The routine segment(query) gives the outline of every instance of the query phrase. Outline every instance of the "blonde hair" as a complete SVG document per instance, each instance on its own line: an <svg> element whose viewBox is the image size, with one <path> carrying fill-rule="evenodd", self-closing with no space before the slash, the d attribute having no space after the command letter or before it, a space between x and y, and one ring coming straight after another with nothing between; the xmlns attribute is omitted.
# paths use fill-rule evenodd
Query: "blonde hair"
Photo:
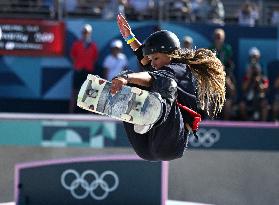
<svg viewBox="0 0 279 205"><path fill-rule="evenodd" d="M180 49L175 51L170 55L171 57L187 64L193 75L195 80L199 105L202 110L205 110L210 117L213 117L217 115L217 113L221 111L225 101L225 73L224 68L220 60L216 57L216 53L208 49L202 48L197 50L193 49Z"/></svg>

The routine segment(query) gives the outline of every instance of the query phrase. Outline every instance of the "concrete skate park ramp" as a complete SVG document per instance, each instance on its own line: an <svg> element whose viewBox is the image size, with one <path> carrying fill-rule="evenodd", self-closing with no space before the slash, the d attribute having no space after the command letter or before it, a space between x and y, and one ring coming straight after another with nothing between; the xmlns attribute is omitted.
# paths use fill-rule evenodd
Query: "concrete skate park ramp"
<svg viewBox="0 0 279 205"><path fill-rule="evenodd" d="M278 172L279 168L279 128L277 123L259 123L207 122L202 124L200 131L201 141L197 142L190 138L189 147L182 158L169 162L168 199L183 201L192 201L207 204L246 205L279 204L278 190L279 182ZM0 142L0 202L14 201L14 173L15 165L29 162L75 158L94 157L108 155L130 155L134 153L126 139L121 123L102 118L87 116L55 115L47 116L43 115L37 116L7 115L0 120L1 137ZM85 170L74 169L81 175ZM98 177L106 170L97 171Z"/></svg>

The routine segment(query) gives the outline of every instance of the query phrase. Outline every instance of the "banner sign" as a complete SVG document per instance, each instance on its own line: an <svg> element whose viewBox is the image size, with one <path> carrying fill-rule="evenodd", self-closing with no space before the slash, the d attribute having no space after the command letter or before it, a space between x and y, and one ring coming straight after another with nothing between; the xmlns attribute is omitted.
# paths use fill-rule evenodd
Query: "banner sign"
<svg viewBox="0 0 279 205"><path fill-rule="evenodd" d="M40 20L31 20L9 19L0 19L0 25L2 32L0 43L0 55L14 55L37 56L50 56L63 55L64 51L65 27L63 22L56 21Z"/></svg>
<svg viewBox="0 0 279 205"><path fill-rule="evenodd" d="M145 204L152 205L164 205L167 198L167 162L155 162L151 163L140 159L134 155L115 155L111 156L105 156L49 161L33 162L16 165L16 175L15 200L17 205L34 205L43 204L59 205L63 204L72 205L80 204L85 205L97 205L128 204L141 205Z"/></svg>

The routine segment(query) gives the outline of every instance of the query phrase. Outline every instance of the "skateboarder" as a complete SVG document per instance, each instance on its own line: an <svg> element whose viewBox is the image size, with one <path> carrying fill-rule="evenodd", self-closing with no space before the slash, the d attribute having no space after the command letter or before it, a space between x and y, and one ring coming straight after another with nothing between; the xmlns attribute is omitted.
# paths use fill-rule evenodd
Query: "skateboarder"
<svg viewBox="0 0 279 205"><path fill-rule="evenodd" d="M134 35L127 21L122 15L118 15L117 21L120 31L126 42L130 45L142 66L145 71L137 73L125 73L121 74L112 80L111 92L115 93L119 91L123 85L130 84L135 85L150 91L161 94L164 111L158 122L150 126L140 126L127 123L123 123L130 142L136 152L141 158L152 161L161 160L171 160L182 157L184 151L187 146L187 140L190 130L196 131L199 123L201 119L201 115L196 111L203 110L210 116L214 116L222 109L225 99L225 73L221 63L213 52L207 49L189 50L185 50L181 49L179 40L175 34L167 30L158 31L152 34L141 44Z"/></svg>

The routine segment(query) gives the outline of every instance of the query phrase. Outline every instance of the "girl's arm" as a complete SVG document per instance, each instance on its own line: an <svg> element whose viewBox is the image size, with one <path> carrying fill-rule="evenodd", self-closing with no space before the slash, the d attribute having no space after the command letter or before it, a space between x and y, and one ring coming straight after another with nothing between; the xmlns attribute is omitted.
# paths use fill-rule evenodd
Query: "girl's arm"
<svg viewBox="0 0 279 205"><path fill-rule="evenodd" d="M141 47L141 45L142 45L134 35L132 32L131 28L129 24L123 15L119 14L118 13L117 19L117 23L121 34L124 39L131 38L134 36L134 40L132 40L129 44L132 50L135 51ZM147 65L149 63L149 59L146 57L142 57L144 58L140 59L140 63L143 65Z"/></svg>
<svg viewBox="0 0 279 205"><path fill-rule="evenodd" d="M122 86L129 84L133 84L142 86L146 87L150 87L152 85L153 79L149 73L147 72L140 72L138 73L132 73L126 74L122 76L116 78L112 80L111 93L114 94L121 90Z"/></svg>

